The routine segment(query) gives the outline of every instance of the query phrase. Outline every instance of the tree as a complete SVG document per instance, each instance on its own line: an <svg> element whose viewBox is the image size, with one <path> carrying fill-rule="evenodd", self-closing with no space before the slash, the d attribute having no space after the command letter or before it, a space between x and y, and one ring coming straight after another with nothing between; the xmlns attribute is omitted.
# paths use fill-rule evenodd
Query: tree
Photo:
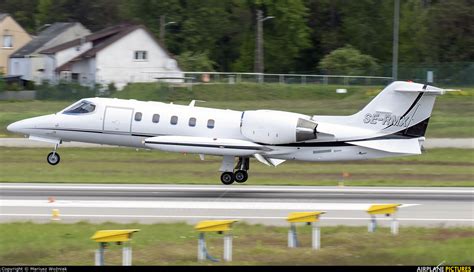
<svg viewBox="0 0 474 272"><path fill-rule="evenodd" d="M359 0L357 1L348 1L342 2L342 7L343 34L345 42L352 45L363 53L371 55L383 62L390 62L392 59L393 23L393 1L365 0Z"/></svg>
<svg viewBox="0 0 474 272"><path fill-rule="evenodd" d="M429 53L426 57L426 61L435 62L474 61L474 6L471 0L445 0L438 3L428 10L426 20L427 36L425 36L425 43L422 47Z"/></svg>
<svg viewBox="0 0 474 272"><path fill-rule="evenodd" d="M195 52L185 51L177 57L178 63L181 69L185 71L214 71L213 65L216 63L209 59L208 54L207 52Z"/></svg>
<svg viewBox="0 0 474 272"><path fill-rule="evenodd" d="M347 75L357 76L366 75L373 75L377 73L379 69L379 65L377 64L376 59L369 55L365 55L350 45L346 45L345 47L337 49L327 55L323 58L319 64L319 68L325 70L328 74Z"/></svg>

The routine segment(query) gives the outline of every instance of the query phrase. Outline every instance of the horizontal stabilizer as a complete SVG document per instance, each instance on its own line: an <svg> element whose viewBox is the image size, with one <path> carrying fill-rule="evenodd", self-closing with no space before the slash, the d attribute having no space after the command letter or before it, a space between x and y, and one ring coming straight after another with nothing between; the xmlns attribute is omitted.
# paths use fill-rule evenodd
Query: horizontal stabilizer
<svg viewBox="0 0 474 272"><path fill-rule="evenodd" d="M443 89L425 85L425 87L423 88L414 88L410 86L408 87L404 86L400 86L402 87L394 90L397 92L419 92L436 94L441 95L445 93L447 91Z"/></svg>
<svg viewBox="0 0 474 272"><path fill-rule="evenodd" d="M347 142L351 144L368 148L382 151L394 153L413 154L421 154L421 149L420 144L418 138L414 138L410 139L387 139L377 140L357 141Z"/></svg>

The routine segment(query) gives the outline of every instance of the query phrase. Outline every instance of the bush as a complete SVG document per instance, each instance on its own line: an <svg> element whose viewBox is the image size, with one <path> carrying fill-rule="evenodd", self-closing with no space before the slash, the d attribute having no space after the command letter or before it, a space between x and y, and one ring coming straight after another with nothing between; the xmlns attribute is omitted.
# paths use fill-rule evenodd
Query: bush
<svg viewBox="0 0 474 272"><path fill-rule="evenodd" d="M364 75L376 75L380 68L376 61L376 59L369 55L362 54L360 51L349 45L335 50L330 53L323 58L319 64L319 68L323 70L328 74L339 75L361 76Z"/></svg>

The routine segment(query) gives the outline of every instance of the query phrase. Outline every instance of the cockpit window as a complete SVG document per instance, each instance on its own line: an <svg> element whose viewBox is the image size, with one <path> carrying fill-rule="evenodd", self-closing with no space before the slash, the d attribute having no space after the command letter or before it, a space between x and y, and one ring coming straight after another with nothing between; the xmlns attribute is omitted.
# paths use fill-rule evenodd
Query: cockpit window
<svg viewBox="0 0 474 272"><path fill-rule="evenodd" d="M65 114L77 114L90 113L94 111L96 106L90 102L88 101L82 101L77 104L73 106L69 109L63 112Z"/></svg>

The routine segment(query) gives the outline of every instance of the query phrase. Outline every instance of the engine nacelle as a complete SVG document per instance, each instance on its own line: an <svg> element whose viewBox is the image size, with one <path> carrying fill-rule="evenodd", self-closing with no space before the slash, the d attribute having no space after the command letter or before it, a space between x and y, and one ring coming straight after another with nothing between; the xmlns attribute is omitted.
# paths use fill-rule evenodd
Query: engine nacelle
<svg viewBox="0 0 474 272"><path fill-rule="evenodd" d="M245 111L242 117L241 124L241 134L254 142L268 144L285 144L317 139L316 132L317 123L311 121L309 116L300 114L269 110L257 110L255 111Z"/></svg>

